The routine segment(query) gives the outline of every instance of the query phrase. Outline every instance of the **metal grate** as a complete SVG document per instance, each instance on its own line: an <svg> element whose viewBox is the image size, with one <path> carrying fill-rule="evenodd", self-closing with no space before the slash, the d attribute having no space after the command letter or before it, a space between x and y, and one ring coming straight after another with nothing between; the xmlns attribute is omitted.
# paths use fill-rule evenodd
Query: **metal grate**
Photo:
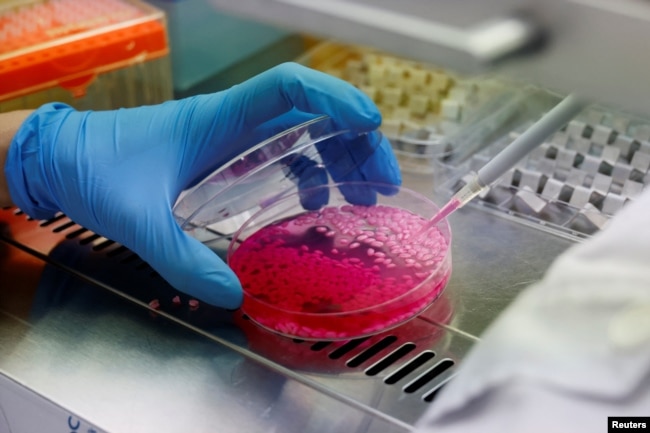
<svg viewBox="0 0 650 433"><path fill-rule="evenodd" d="M236 324L241 326L247 337L250 351L265 358L271 366L275 364L309 374L316 373L326 386L350 398L361 400L367 399L367 394L383 387L381 402L366 403L381 406L381 411L410 423L418 418L428 405L453 376L457 364L475 342L435 325L431 318L416 318L399 327L374 336L343 341L314 341L292 340L271 333L260 328L239 312L233 314ZM171 299L176 296L188 298L166 284L154 270L136 254L124 246L81 227L61 214L47 221L32 221L29 226L21 226L21 233L32 232L24 237L25 243L34 238L34 232L54 235L50 249L59 241L76 242L85 254L101 261L106 260L106 267L115 267L113 272L133 281L133 286L143 281L151 281L151 286L139 284L136 298L148 304L153 293L160 294L161 310L181 318L201 322L202 318L213 315L213 307L201 306L205 314L192 317L172 304ZM22 212L12 209L4 209L15 218L25 221L26 217ZM21 242L21 237L16 230L14 242ZM41 253L48 254L49 248L41 247ZM118 291L130 289L113 285ZM76 269L80 274L88 270Z"/></svg>

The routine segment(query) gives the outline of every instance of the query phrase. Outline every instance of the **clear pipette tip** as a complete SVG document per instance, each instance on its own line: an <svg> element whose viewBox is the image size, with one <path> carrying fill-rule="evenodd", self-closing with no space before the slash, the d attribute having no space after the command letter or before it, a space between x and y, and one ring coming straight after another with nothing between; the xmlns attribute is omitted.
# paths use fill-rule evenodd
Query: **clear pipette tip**
<svg viewBox="0 0 650 433"><path fill-rule="evenodd" d="M436 226L440 222L460 207L462 206L461 201L454 197L443 206L429 221L426 225L425 229Z"/></svg>
<svg viewBox="0 0 650 433"><path fill-rule="evenodd" d="M466 204L481 192L486 186L480 180L476 173L471 180L456 193L452 197L428 222L424 224L418 235L425 233L446 218L452 213Z"/></svg>
<svg viewBox="0 0 650 433"><path fill-rule="evenodd" d="M478 173L474 173L471 180L456 193L446 205L442 207L432 219L423 225L417 235L419 236L428 231L454 211L463 206L476 196L489 184L495 181L510 168L528 152L541 143L549 136L566 123L584 108L585 102L580 98L574 95L569 95L558 104L545 115L481 168Z"/></svg>

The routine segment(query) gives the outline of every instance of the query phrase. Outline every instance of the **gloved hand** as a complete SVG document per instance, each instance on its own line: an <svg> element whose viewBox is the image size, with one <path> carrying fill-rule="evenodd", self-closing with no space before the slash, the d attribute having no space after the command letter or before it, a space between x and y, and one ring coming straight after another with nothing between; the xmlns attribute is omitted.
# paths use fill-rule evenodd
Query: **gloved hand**
<svg viewBox="0 0 650 433"><path fill-rule="evenodd" d="M375 130L382 121L378 110L369 98L349 84L325 74L294 64L289 63L278 66L226 91L163 103L159 105L99 112L79 112L62 103L47 104L38 109L22 124L9 149L5 171L13 201L22 210L34 218L45 219L60 211L77 223L133 250L175 288L210 304L227 308L236 308L242 303L242 289L234 273L207 247L183 232L175 221L171 210L179 193L255 143L254 136L276 132L291 123L296 124L315 114L328 114L337 127L359 133ZM376 152L359 169L360 179L393 184L401 183L398 167L388 141L383 140ZM374 135L366 134L367 140L376 139Z"/></svg>

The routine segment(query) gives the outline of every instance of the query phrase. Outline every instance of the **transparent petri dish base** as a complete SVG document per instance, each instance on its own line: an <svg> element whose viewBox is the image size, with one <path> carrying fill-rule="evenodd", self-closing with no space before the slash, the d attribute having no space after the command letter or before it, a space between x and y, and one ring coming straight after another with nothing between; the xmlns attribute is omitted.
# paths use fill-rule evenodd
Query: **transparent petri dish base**
<svg viewBox="0 0 650 433"><path fill-rule="evenodd" d="M243 284L245 297L242 309L253 321L274 332L294 338L337 340L371 335L399 325L420 313L438 298L443 291L451 274L450 231L446 223L424 234L419 231L437 209L429 200L405 189L395 187L396 194L378 197L379 203L372 205L357 205L350 203L350 189L346 191L347 199L342 191L351 186L360 192L373 189L368 185L337 184L310 189L288 197L253 216L234 237L228 253L228 262ZM322 196L325 191L328 197L319 209L306 211L300 208L298 195Z"/></svg>

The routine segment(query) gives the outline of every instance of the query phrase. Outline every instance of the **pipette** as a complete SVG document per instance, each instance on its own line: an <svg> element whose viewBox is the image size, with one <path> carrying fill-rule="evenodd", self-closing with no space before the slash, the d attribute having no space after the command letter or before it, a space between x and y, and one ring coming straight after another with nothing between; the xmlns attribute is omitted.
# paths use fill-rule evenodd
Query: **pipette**
<svg viewBox="0 0 650 433"><path fill-rule="evenodd" d="M456 210L462 207L495 181L534 148L541 144L547 138L567 123L585 107L586 103L582 99L572 94L563 99L559 104L554 107L539 120L524 132L482 167L478 171L471 180L456 193L452 197L423 227L422 232L426 231L437 224Z"/></svg>

